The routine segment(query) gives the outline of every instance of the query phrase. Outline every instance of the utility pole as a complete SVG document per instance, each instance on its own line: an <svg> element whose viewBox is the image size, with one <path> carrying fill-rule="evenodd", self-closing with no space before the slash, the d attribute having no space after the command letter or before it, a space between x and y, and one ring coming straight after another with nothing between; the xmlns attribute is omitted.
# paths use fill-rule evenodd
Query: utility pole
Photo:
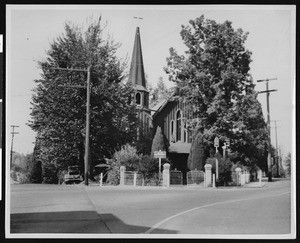
<svg viewBox="0 0 300 243"><path fill-rule="evenodd" d="M277 80L277 78L272 78L270 79L257 80L257 82L261 82L265 81L266 83L266 89L267 90L258 92L259 93L266 93L267 109L267 121L268 139L268 181L271 182L272 180L272 166L271 149L271 139L270 122L270 113L269 102L269 98L270 92L278 91L276 90L269 90L269 83L267 83L271 80Z"/></svg>
<svg viewBox="0 0 300 243"><path fill-rule="evenodd" d="M270 122L275 122L275 134L276 150L276 157L275 161L276 165L276 176L279 177L279 153L278 149L277 136L277 120L272 121Z"/></svg>
<svg viewBox="0 0 300 243"><path fill-rule="evenodd" d="M89 67L86 69L66 68L50 68L53 69L69 71L72 71L87 72L87 86L73 85L60 85L60 87L80 88L86 88L87 92L86 111L86 128L85 145L84 170L84 176L85 184L87 187L89 183L88 181L88 177L89 173L88 173L90 161L90 149L89 145L90 129L90 81L90 72L91 66L87 66Z"/></svg>
<svg viewBox="0 0 300 243"><path fill-rule="evenodd" d="M14 136L15 134L19 134L19 133L14 131L16 127L20 127L16 125L11 125L12 129L12 133L11 131L12 136L11 147L10 162L10 167L12 167L12 162L13 148L13 144Z"/></svg>

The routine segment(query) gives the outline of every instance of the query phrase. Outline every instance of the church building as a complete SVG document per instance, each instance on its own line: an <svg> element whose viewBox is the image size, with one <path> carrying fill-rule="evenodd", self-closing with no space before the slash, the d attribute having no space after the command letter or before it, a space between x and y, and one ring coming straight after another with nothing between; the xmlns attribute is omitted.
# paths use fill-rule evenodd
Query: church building
<svg viewBox="0 0 300 243"><path fill-rule="evenodd" d="M134 45L128 82L131 82L135 91L133 97L134 102L139 106L139 120L147 127L152 127L155 134L158 125L160 126L167 140L168 147L167 150L167 156L170 161L171 159L173 170L175 168L183 173L183 181L186 182L187 162L192 140L192 133L186 129L186 118L192 118L192 115L186 105L181 102L172 99L159 102L156 106L151 109L149 107L149 92L147 88L147 82L145 76L142 52L140 31L138 26L136 30Z"/></svg>

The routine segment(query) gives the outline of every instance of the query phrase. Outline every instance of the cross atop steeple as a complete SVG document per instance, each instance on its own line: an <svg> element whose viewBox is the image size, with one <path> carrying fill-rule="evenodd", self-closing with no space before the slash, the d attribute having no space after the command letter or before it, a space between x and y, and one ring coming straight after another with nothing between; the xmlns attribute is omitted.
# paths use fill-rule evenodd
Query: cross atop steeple
<svg viewBox="0 0 300 243"><path fill-rule="evenodd" d="M141 19L142 20L144 19L141 17L135 17L137 16L133 17L133 18L137 19L137 23L139 23Z"/></svg>

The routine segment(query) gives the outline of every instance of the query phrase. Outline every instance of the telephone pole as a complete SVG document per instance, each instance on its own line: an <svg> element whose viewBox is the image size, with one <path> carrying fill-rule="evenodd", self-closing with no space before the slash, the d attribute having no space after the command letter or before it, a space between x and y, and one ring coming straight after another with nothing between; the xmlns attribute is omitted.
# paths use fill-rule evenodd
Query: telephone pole
<svg viewBox="0 0 300 243"><path fill-rule="evenodd" d="M11 131L12 137L11 146L10 161L10 167L12 167L12 162L13 148L13 143L15 133L16 134L20 134L17 132L15 132L15 128L20 126L15 125L11 125L12 129L12 133Z"/></svg>
<svg viewBox="0 0 300 243"><path fill-rule="evenodd" d="M279 177L279 155L277 139L277 120L274 120L270 122L275 122L275 134L276 150L276 155L275 159L276 167L276 176Z"/></svg>
<svg viewBox="0 0 300 243"><path fill-rule="evenodd" d="M270 92L278 91L274 89L273 90L269 90L269 83L267 83L271 80L277 80L277 78L272 78L270 79L257 80L257 82L266 82L266 89L267 90L258 92L259 93L266 93L267 109L267 121L268 139L268 181L271 182L272 180L272 166L271 149L271 139L270 122L270 113L269 102L269 98Z"/></svg>
<svg viewBox="0 0 300 243"><path fill-rule="evenodd" d="M86 88L87 92L86 111L86 130L85 141L85 145L84 170L84 176L85 184L87 187L89 183L88 180L88 175L90 156L90 148L89 144L90 130L90 84L90 72L91 66L87 66L89 67L86 69L66 68L58 68L60 67L54 68L50 68L53 69L69 71L72 71L87 72L87 86L73 85L60 85L61 87L78 88Z"/></svg>

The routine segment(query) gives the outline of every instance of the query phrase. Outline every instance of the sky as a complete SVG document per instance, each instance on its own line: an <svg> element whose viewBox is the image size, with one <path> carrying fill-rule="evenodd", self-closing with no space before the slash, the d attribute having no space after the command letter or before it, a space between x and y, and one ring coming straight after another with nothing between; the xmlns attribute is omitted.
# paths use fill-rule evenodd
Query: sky
<svg viewBox="0 0 300 243"><path fill-rule="evenodd" d="M141 39L145 71L149 85L154 87L161 76L168 87L173 86L162 68L166 66L166 59L169 55L169 48L173 47L182 55L186 49L180 36L181 25L187 25L190 19L194 19L203 15L207 18L222 23L226 20L231 21L234 29L241 28L246 32L250 32L245 47L252 52L251 74L255 82L257 91L262 91L266 89L265 81L257 84L256 80L270 78L278 78L269 82L269 89L278 89L270 94L271 141L276 147L275 119L277 124L277 143L283 156L292 151L295 139L294 123L295 105L295 88L295 7L286 5L256 5L191 5L187 6L165 5L140 6L104 5L6 5L7 10L6 23L6 102L6 132L7 154L9 154L11 143L11 125L17 125L16 131L20 133L14 136L14 151L25 154L33 152L35 134L26 124L30 118L30 113L32 90L35 86L34 80L40 78L41 71L36 62L45 58L51 42L64 32L64 22L69 21L84 26L101 16L106 26L103 36L110 36L121 45L116 55L121 58L128 58L129 64L132 55L136 26L140 27ZM266 101L266 94L259 94L258 98L261 103L265 119L267 114ZM133 18L141 16L142 20L137 20Z"/></svg>

